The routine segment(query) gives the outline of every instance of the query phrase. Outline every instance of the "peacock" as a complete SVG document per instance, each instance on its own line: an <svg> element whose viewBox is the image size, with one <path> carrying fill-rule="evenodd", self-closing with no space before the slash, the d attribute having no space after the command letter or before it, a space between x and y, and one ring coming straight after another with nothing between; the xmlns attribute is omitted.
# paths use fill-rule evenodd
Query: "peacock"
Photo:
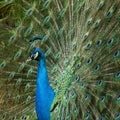
<svg viewBox="0 0 120 120"><path fill-rule="evenodd" d="M120 120L120 0L1 0L0 3L0 120Z"/></svg>

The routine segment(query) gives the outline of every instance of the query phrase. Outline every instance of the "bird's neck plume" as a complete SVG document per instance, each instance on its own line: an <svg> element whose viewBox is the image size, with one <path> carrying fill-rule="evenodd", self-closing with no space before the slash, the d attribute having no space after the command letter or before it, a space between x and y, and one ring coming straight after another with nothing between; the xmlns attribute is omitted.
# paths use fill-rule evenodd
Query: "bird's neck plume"
<svg viewBox="0 0 120 120"><path fill-rule="evenodd" d="M43 54L41 58L38 63L38 72L37 79L36 94L36 109L37 115L40 120L50 120L50 108L54 98L54 92L52 88L50 87L48 75L46 67L46 63L44 53Z"/></svg>
<svg viewBox="0 0 120 120"><path fill-rule="evenodd" d="M48 83L49 81L47 72L46 65L45 57L41 57L43 58L39 60L38 63L38 70L37 83L40 83L41 86L43 84L46 85L46 84L49 85ZM41 79L42 77L47 78L45 79ZM42 83L42 84L41 84L41 83Z"/></svg>

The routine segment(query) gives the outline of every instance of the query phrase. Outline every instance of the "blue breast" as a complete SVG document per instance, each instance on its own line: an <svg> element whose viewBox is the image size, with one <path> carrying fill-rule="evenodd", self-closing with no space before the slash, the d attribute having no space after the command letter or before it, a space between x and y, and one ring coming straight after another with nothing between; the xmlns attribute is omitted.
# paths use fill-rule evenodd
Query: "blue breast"
<svg viewBox="0 0 120 120"><path fill-rule="evenodd" d="M50 120L50 108L54 98L55 94L49 83L49 80L47 71L45 61L46 60L42 59L39 62L38 67L38 71L36 91L36 112L39 120Z"/></svg>

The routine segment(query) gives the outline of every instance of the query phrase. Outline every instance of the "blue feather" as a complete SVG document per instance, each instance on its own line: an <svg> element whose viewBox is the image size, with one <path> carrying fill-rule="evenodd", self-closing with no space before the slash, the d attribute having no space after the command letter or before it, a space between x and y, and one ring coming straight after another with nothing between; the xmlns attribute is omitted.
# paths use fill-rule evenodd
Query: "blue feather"
<svg viewBox="0 0 120 120"><path fill-rule="evenodd" d="M37 77L36 90L36 112L39 120L50 120L50 108L54 98L55 94L49 83L48 73L47 72L46 65L45 56L43 52L38 48L36 48L36 49L32 51L32 54L36 53L37 51L40 55L38 59L37 58L38 62L38 73Z"/></svg>

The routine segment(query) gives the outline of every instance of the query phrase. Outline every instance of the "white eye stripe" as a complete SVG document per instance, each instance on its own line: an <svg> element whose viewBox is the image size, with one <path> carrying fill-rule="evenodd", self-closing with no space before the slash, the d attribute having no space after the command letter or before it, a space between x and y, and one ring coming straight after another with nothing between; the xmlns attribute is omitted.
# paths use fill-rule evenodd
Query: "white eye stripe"
<svg viewBox="0 0 120 120"><path fill-rule="evenodd" d="M37 58L39 53L37 51L34 55L34 59L36 59Z"/></svg>

